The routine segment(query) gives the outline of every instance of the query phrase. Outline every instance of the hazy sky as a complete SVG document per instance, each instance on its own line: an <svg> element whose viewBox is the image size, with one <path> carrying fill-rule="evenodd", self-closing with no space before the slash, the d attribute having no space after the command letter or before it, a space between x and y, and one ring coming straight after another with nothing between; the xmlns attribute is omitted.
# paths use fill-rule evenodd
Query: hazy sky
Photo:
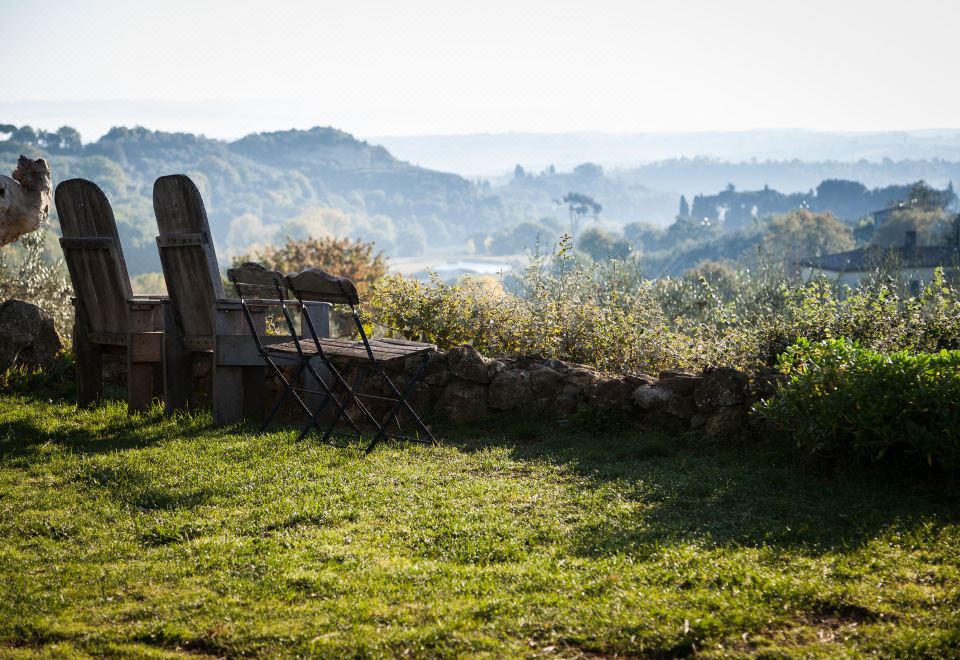
<svg viewBox="0 0 960 660"><path fill-rule="evenodd" d="M496 1L216 1L110 2L104 1L0 0L4 14L0 32L6 64L0 90L0 120L52 128L58 120L76 124L89 140L112 124L142 123L155 128L190 130L228 138L250 130L333 125L361 136L512 131L602 131L725 130L764 127L795 127L828 130L868 130L949 127L960 125L960 54L956 36L960 28L960 2L920 0L907 2L830 0L780 1ZM120 100L150 103L101 103Z"/></svg>

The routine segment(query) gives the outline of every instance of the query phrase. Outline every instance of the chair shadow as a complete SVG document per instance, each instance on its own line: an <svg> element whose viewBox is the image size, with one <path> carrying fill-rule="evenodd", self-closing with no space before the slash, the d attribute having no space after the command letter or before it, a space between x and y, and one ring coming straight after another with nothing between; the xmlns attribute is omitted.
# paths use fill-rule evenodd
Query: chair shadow
<svg viewBox="0 0 960 660"><path fill-rule="evenodd" d="M610 507L613 512L599 522L578 526L573 533L576 552L587 557L627 552L641 556L658 551L665 543L696 543L704 547L769 547L800 550L811 556L858 548L885 533L908 533L923 528L928 535L960 520L960 497L953 479L944 474L905 474L896 467L851 467L836 469L811 464L781 448L768 444L736 445L708 441L691 434L679 437L636 431L608 432L599 437L555 427L534 440L503 437L491 441L467 433L451 442L463 451L472 452L497 447L505 448L513 460L546 462L568 471L588 488L612 489L629 507Z"/></svg>
<svg viewBox="0 0 960 660"><path fill-rule="evenodd" d="M11 457L31 453L37 446L55 442L78 453L94 454L146 447L171 440L171 430L177 438L187 438L202 435L227 435L238 431L241 425L213 428L209 422L209 412L202 409L170 416L164 413L161 405L157 404L151 410L131 416L104 414L103 424L98 423L96 432L92 435L89 429L74 424L62 425L52 430L35 417L0 421L0 455ZM99 403L88 407L77 407L78 412L97 415L101 407L124 402L120 399L106 398ZM46 398L18 395L27 402L48 403Z"/></svg>

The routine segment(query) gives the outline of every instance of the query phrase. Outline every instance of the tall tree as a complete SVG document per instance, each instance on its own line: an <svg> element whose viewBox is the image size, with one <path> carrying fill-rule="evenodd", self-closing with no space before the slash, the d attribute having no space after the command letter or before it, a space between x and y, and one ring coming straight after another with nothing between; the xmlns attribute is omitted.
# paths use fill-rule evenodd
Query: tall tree
<svg viewBox="0 0 960 660"><path fill-rule="evenodd" d="M575 192L568 192L561 200L568 207L570 222L571 236L576 237L580 223L583 219L590 216L597 220L603 209L602 205L587 195Z"/></svg>

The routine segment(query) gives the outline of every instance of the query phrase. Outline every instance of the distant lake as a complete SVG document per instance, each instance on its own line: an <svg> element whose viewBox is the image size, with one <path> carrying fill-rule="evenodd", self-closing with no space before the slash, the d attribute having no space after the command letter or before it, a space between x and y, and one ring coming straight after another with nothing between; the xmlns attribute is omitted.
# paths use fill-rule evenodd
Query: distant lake
<svg viewBox="0 0 960 660"><path fill-rule="evenodd" d="M502 271L508 271L512 268L510 264L504 263L492 263L488 262L460 260L456 262L449 262L433 266L433 269L439 273L454 271L463 271L472 272L480 274L495 274Z"/></svg>
<svg viewBox="0 0 960 660"><path fill-rule="evenodd" d="M391 272L423 277L427 271L431 271L445 277L453 276L464 273L480 275L495 275L501 272L505 273L513 270L529 261L529 256L524 254L510 255L503 257L487 257L470 255L444 254L415 257L390 258L389 267Z"/></svg>

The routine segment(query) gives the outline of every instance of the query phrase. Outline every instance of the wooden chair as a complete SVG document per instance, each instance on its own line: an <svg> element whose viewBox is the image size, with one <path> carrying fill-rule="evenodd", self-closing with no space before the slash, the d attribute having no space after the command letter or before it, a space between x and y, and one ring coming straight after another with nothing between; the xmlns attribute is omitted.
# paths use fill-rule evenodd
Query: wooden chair
<svg viewBox="0 0 960 660"><path fill-rule="evenodd" d="M195 184L185 175L162 176L154 183L153 200L159 231L157 243L170 301L164 342L165 394L168 411L186 408L192 403L193 360L200 353L209 354L212 364L212 405L215 425L229 424L246 417L261 418L264 412L265 386L265 364L250 347L249 327L243 322L240 300L225 297L214 247L202 198ZM266 330L266 305L253 305L252 312L257 329ZM327 307L315 308L313 320L328 333Z"/></svg>
<svg viewBox="0 0 960 660"><path fill-rule="evenodd" d="M70 179L59 184L54 195L63 235L60 240L75 294L73 301L75 308L74 343L77 361L78 401L85 406L103 397L103 353L125 353L127 364L128 410L137 411L148 409L154 397L162 394L161 349L163 296L133 296L112 209L102 190L92 182L82 179Z"/></svg>

